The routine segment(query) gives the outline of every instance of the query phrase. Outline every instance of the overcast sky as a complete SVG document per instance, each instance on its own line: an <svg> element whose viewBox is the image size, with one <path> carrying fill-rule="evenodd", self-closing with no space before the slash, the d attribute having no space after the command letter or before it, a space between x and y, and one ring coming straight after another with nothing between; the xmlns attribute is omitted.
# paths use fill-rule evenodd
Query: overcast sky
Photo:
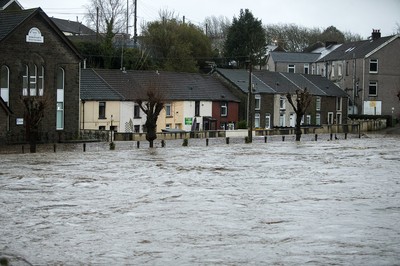
<svg viewBox="0 0 400 266"><path fill-rule="evenodd" d="M293 23L297 25L311 28L316 27L324 29L332 25L344 32L349 31L354 34L359 34L364 38L370 36L373 29L380 29L383 36L391 35L395 33L400 22L400 0L344 0L326 1L304 0L289 0L283 1L267 0L153 0L138 0L138 26L144 21L158 20L160 10L172 11L181 17L185 16L186 20L198 25L202 24L205 18L211 16L224 16L231 20L234 16L238 17L241 9L249 9L257 19L261 19L263 24ZM19 0L20 4L26 9L40 6L49 16L65 19L84 21L85 7L90 0L69 0L65 1L45 0ZM128 0L131 6L135 0Z"/></svg>

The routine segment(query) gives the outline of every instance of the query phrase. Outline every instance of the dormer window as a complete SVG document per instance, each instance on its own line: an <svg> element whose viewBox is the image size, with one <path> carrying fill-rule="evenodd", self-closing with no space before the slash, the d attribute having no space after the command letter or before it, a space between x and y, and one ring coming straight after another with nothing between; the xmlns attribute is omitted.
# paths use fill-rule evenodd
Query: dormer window
<svg viewBox="0 0 400 266"><path fill-rule="evenodd" d="M370 59L370 65L369 72L372 73L378 73L378 60L376 59Z"/></svg>

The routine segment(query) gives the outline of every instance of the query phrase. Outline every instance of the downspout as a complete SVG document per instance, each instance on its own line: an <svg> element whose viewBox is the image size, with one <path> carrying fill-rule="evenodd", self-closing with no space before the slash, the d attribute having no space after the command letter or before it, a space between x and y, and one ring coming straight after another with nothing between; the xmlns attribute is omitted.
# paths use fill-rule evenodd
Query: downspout
<svg viewBox="0 0 400 266"><path fill-rule="evenodd" d="M362 97L360 105L361 105L362 113L363 114L365 113L364 106L365 89L366 91L365 82L365 56L363 59L363 63L362 80L363 84L362 91Z"/></svg>

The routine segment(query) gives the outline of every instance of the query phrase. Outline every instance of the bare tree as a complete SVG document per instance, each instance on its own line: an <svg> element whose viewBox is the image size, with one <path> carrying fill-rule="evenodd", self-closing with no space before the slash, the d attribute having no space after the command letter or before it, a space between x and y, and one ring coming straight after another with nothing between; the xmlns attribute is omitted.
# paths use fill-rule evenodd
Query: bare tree
<svg viewBox="0 0 400 266"><path fill-rule="evenodd" d="M302 119L305 114L307 109L311 103L312 97L308 91L306 87L304 90L299 89L295 91L296 102L295 104L290 93L287 93L286 97L293 108L296 114L296 122L295 129L296 141L300 141L302 133L301 128L301 123Z"/></svg>
<svg viewBox="0 0 400 266"><path fill-rule="evenodd" d="M145 123L146 131L146 139L149 143L150 148L152 148L154 140L157 138L156 132L157 126L157 120L159 115L161 111L164 107L164 102L165 98L159 87L154 84L150 84L152 85L148 86L145 92L145 97L142 99L138 99L137 102L142 111L146 114L147 118Z"/></svg>
<svg viewBox="0 0 400 266"><path fill-rule="evenodd" d="M36 153L36 147L37 141L40 122L41 122L44 116L47 107L49 102L47 98L42 96L22 96L21 100L25 108L25 126L26 138L29 142L30 146L30 153Z"/></svg>

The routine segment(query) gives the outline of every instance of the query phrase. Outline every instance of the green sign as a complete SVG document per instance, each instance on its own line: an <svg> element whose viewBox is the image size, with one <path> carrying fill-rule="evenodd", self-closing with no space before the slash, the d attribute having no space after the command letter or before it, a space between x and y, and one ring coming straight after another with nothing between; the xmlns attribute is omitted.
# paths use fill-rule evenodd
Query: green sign
<svg viewBox="0 0 400 266"><path fill-rule="evenodd" d="M192 125L192 117L185 117L185 125Z"/></svg>

